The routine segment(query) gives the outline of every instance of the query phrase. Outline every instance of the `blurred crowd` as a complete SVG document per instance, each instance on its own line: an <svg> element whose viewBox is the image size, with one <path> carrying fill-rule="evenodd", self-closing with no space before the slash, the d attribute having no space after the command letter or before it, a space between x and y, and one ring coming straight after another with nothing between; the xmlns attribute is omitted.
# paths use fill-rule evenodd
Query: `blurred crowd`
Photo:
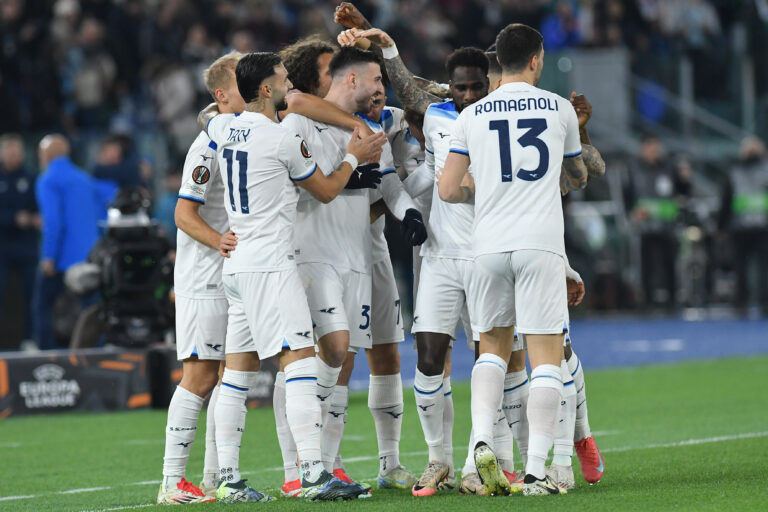
<svg viewBox="0 0 768 512"><path fill-rule="evenodd" d="M202 70L226 50L275 50L308 34L334 39L340 28L332 23L335 0L0 0L0 219L0 312L10 273L21 283L23 330L19 337L47 348L56 342L46 338L62 271L74 262L87 258L92 236L85 237L72 260L51 262L49 229L89 231L104 217L109 200L123 186L145 187L153 193L154 216L175 244L174 210L183 156L198 130L194 116L210 100L202 79ZM630 50L633 73L652 80L665 71L659 59L674 63L683 54L693 63L697 98L723 95L721 74L735 48L763 62L768 44L768 0L363 0L355 3L373 24L386 30L400 43L400 52L414 73L444 81L444 59L456 46L488 47L501 27L514 20L540 28L548 52L580 47L624 47ZM768 304L768 246L768 155L760 139L745 139L738 161L722 163L713 185L719 200L713 214L701 219L696 162L684 155L669 155L659 137L645 136L637 157L626 157L627 167L621 178L623 213L636 234L641 277L634 284L595 275L595 306L608 309L640 305L672 307L725 297L739 307L757 303L768 309ZM92 196L97 206L87 221L50 212L56 198ZM43 133L63 132L70 147L51 162L34 152ZM141 142L143 134L161 141L164 151L162 166ZM768 67L755 65L756 94L768 95ZM701 264L700 288L681 291L691 268ZM731 276L736 288L721 294L717 277L720 270ZM53 170L61 175L61 167L74 174L62 182L43 178ZM600 299L602 290L617 289L612 298ZM734 26L746 28L738 38Z"/></svg>

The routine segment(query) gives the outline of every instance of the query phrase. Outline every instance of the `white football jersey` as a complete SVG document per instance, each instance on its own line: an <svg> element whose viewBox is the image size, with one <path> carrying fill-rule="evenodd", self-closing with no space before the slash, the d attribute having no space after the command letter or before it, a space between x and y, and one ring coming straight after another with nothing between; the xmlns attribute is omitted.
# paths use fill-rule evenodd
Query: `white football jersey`
<svg viewBox="0 0 768 512"><path fill-rule="evenodd" d="M392 150L394 168L403 167L409 175L424 161L424 153L421 149L418 141L413 137L405 120L403 110L396 107L386 106L382 112L380 125L386 134ZM372 260L373 264L390 257L387 243L384 235L385 221L385 216L381 215L371 226L372 240ZM414 206L426 217L425 200L421 197L414 200Z"/></svg>
<svg viewBox="0 0 768 512"><path fill-rule="evenodd" d="M472 229L474 214L473 205L464 203L454 204L440 200L436 180L432 192L432 201L429 226L429 237L421 249L422 256L462 259L472 259ZM423 128L426 150L426 170L434 178L436 169L443 168L449 152L453 128L459 115L452 100L433 104L426 109Z"/></svg>
<svg viewBox="0 0 768 512"><path fill-rule="evenodd" d="M483 99L465 108L455 124L450 151L468 155L471 161L471 170L476 186L473 235L473 252L475 256L524 249L537 249L564 255L564 229L559 180L563 158L578 156L581 152L577 116L572 106L565 98L523 82L516 82L503 85Z"/></svg>
<svg viewBox="0 0 768 512"><path fill-rule="evenodd" d="M229 223L224 206L223 182L220 175L216 152L216 146L205 133L201 132L190 147L184 163L181 187L177 197L197 202L201 204L198 210L200 217L213 229L221 233L227 231ZM223 298L224 294L221 278L223 260L218 251L197 241L180 229L177 232L176 258L174 269L174 289L176 295L188 298Z"/></svg>
<svg viewBox="0 0 768 512"><path fill-rule="evenodd" d="M303 193L298 206L298 215L295 230L296 261L300 263L318 262L363 273L370 273L372 244L370 222L370 202L369 189L343 189L332 202L324 204L316 200L307 193ZM318 122L296 114L288 114L281 124L304 137L320 168L325 175L332 173L341 165L352 134L351 130ZM382 173L394 172L389 144L385 144L380 163Z"/></svg>
<svg viewBox="0 0 768 512"><path fill-rule="evenodd" d="M293 234L299 191L294 182L306 179L314 173L317 166L302 138L295 132L259 113L245 112L239 115L227 114L216 115L208 124L207 134L218 146L218 158L224 185L224 202L231 230L238 236L237 247L224 262L223 274L233 274L243 272L267 272L285 270L294 265Z"/></svg>

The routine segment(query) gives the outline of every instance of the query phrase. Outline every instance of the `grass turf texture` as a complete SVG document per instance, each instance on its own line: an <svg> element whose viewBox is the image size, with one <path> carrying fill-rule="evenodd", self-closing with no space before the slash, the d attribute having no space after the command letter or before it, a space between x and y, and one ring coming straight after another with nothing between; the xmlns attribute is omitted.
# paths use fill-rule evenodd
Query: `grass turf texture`
<svg viewBox="0 0 768 512"><path fill-rule="evenodd" d="M482 506L484 510L501 510L521 506L528 510L741 510L763 510L768 472L768 427L763 391L768 373L768 357L757 357L587 372L587 384L591 428L605 434L595 436L607 462L604 479L594 487L584 483L574 456L577 488L563 497L476 497L444 492L430 498L413 498L408 491L374 491L374 498L348 503L323 504L284 499L269 504L234 507L256 508L267 507L273 511L342 508L369 511L378 511L419 507L421 511L467 510ZM0 479L0 510L76 510L131 509L142 504L141 510L167 509L154 505L161 475L166 412L160 410L123 413L62 415L13 418L0 422L0 461L5 474ZM253 487L275 493L282 483L282 463L271 409L249 411L240 465ZM355 478L374 479L378 469L376 437L365 393L353 393L350 399L349 420L343 447L348 473ZM401 446L401 461L411 470L419 474L428 460L411 390L405 390L406 409ZM468 382L452 385L456 414L454 461L459 469L463 465L470 427ZM188 478L197 485L201 477L204 446L204 413L200 416L199 428L188 466ZM221 504L187 505L195 510L221 510ZM759 433L750 437L712 441L714 437ZM662 447L693 439L707 442ZM27 499L1 500L6 496L33 495Z"/></svg>

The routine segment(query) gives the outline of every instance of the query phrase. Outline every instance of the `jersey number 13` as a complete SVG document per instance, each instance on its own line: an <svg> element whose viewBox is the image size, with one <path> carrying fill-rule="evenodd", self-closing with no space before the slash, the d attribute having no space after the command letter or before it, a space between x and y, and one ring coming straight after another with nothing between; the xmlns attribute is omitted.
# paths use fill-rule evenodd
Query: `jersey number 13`
<svg viewBox="0 0 768 512"><path fill-rule="evenodd" d="M549 151L545 142L538 137L547 129L547 121L543 118L534 118L532 119L519 119L517 123L517 129L529 129L516 140L523 147L534 146L539 152L539 163L537 168L533 170L520 169L517 173L517 177L525 181L535 181L543 177L549 166ZM489 122L489 129L498 131L498 135L501 164L501 182L511 182L513 178L513 171L509 124L509 120L495 120Z"/></svg>

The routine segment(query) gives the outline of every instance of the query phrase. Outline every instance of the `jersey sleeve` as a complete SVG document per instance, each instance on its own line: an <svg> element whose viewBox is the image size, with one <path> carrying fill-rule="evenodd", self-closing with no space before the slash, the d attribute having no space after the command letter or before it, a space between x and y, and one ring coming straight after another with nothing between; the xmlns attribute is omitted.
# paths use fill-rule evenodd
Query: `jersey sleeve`
<svg viewBox="0 0 768 512"><path fill-rule="evenodd" d="M410 196L406 191L401 181L396 173L392 172L382 176L382 180L379 186L380 192L387 206L392 213L398 220L402 220L405 214L408 209L418 209Z"/></svg>
<svg viewBox="0 0 768 512"><path fill-rule="evenodd" d="M382 148L382 153L379 161L380 167L380 171L382 175L386 175L392 173L396 174L396 169L394 164L394 160L392 150L392 146L387 141Z"/></svg>
<svg viewBox="0 0 768 512"><path fill-rule="evenodd" d="M205 131L210 139L216 144L221 144L225 139L225 133L228 129L228 125L235 116L234 114L217 114L208 121Z"/></svg>
<svg viewBox="0 0 768 512"><path fill-rule="evenodd" d="M415 198L432 189L434 185L434 166L432 167L432 171L427 170L425 164L422 164L402 182L405 189L411 197Z"/></svg>
<svg viewBox="0 0 768 512"><path fill-rule="evenodd" d="M212 140L206 145L195 141L187 153L183 167L182 182L178 195L179 198L191 200L201 204L205 204L209 186L213 179L216 179L218 172L217 153L216 155L217 145Z"/></svg>
<svg viewBox="0 0 768 512"><path fill-rule="evenodd" d="M468 118L469 109L465 109L458 117L453 126L452 136L450 146L449 152L453 153L457 153L469 156L466 125Z"/></svg>
<svg viewBox="0 0 768 512"><path fill-rule="evenodd" d="M287 167L290 179L294 181L300 181L309 178L316 171L318 166L313 159L307 145L302 137L298 134L288 129L280 142L278 157L283 164Z"/></svg>
<svg viewBox="0 0 768 512"><path fill-rule="evenodd" d="M580 155L582 150L579 132L578 118L572 105L565 100L561 101L568 106L564 110L566 118L566 128L564 140L564 158L574 157Z"/></svg>

